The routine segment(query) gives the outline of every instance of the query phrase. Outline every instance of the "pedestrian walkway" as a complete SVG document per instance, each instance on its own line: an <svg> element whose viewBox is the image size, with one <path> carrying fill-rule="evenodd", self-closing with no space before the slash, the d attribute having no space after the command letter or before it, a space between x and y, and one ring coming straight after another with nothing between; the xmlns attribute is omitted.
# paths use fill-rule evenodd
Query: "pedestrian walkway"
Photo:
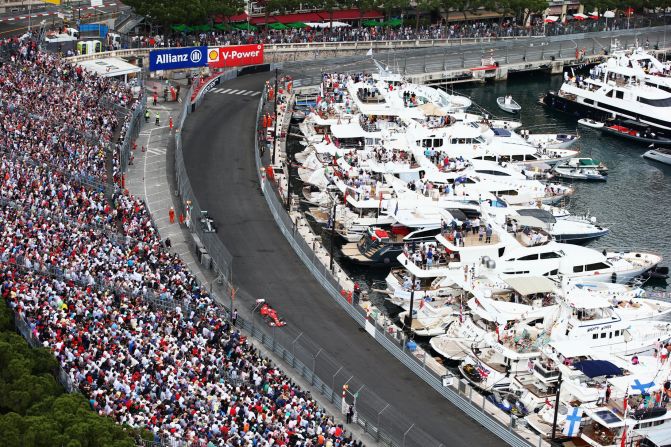
<svg viewBox="0 0 671 447"><path fill-rule="evenodd" d="M185 226L180 224L179 214L180 212L179 203L170 185L168 166L172 166L172 150L171 146L173 138L170 126L170 117L176 122L183 105L181 101L175 102L165 102L159 99L157 106L148 106L149 114L149 119L143 121L136 145L133 164L129 168L126 180L126 186L130 193L143 199L151 213L155 224L163 241L170 240L171 252L177 253L192 270L202 284L209 284L214 278L197 268L199 264L192 248L191 236ZM155 114L159 114L159 125L156 124ZM174 213L171 220L171 208Z"/></svg>
<svg viewBox="0 0 671 447"><path fill-rule="evenodd" d="M223 295L216 284L216 277L212 271L203 269L195 256L195 250L191 250L192 244L191 235L186 226L179 223L180 204L172 186L174 147L173 135L168 124L171 115L175 123L179 122L179 115L183 106L182 102L165 102L159 100L157 106L148 106L150 118L147 122L143 120L135 151L133 164L129 167L126 180L126 187L131 194L144 199L156 225L162 241L170 239L171 246L170 251L179 255L199 281L209 289L218 292L220 300ZM263 345L250 338L249 340L264 355L280 366L303 389L310 390L313 398L334 417L338 423L346 423L340 408L333 405L316 390L312 388L311 384L298 374L286 363ZM346 428L356 439L361 440L368 446L377 445L361 428L358 424L347 424ZM249 309L239 308L241 314L246 318L250 318ZM174 223L170 223L171 217L171 209L175 210ZM155 124L156 112L160 114L159 126ZM242 92L254 92L249 90L238 90Z"/></svg>

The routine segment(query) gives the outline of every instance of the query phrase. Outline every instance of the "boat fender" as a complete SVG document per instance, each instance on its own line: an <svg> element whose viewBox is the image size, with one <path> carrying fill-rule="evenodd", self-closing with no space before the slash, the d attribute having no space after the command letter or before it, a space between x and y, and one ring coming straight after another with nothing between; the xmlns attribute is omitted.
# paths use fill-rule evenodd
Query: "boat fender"
<svg viewBox="0 0 671 447"><path fill-rule="evenodd" d="M617 281L617 273L615 272L613 272L611 276L611 281L612 283L616 283Z"/></svg>

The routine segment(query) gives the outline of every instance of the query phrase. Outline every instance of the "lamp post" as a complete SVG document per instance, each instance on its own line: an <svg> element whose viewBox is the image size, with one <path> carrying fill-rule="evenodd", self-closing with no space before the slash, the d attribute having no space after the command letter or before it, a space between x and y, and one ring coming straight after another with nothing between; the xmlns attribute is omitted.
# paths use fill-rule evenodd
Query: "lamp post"
<svg viewBox="0 0 671 447"><path fill-rule="evenodd" d="M330 261L329 268L331 272L333 271L334 259L334 246L336 223L336 209L337 205L336 194L332 198L333 204L331 218L331 226L330 245L329 249L330 253Z"/></svg>
<svg viewBox="0 0 671 447"><path fill-rule="evenodd" d="M558 415L559 403L559 399L562 382L562 373L560 372L558 377L557 388L555 398L555 404L551 439L553 442L556 438L556 430Z"/></svg>
<svg viewBox="0 0 671 447"><path fill-rule="evenodd" d="M411 278L412 282L411 286L410 301L410 305L407 318L406 319L406 331L409 336L412 331L412 325L413 315L412 315L414 304L415 281L415 275L413 274Z"/></svg>
<svg viewBox="0 0 671 447"><path fill-rule="evenodd" d="M277 105L278 87L278 70L279 69L275 68L275 75L274 98L274 103L275 123L274 142L273 146L272 159L272 163L275 164L276 162L276 148L279 140L278 135L278 121L279 121Z"/></svg>

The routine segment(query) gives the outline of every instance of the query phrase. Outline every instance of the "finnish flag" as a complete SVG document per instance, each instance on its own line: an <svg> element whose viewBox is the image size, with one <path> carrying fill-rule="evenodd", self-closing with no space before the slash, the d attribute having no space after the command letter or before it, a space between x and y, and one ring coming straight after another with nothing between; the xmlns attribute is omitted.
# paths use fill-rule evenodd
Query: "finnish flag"
<svg viewBox="0 0 671 447"><path fill-rule="evenodd" d="M563 430L563 434L568 437L574 437L578 434L582 417L582 411L581 407L572 408L572 412L567 415L565 423Z"/></svg>

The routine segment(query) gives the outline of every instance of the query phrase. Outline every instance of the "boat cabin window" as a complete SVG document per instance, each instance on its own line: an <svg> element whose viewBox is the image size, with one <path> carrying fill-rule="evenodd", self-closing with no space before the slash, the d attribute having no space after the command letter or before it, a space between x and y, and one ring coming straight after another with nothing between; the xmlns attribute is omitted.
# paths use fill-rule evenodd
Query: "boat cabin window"
<svg viewBox="0 0 671 447"><path fill-rule="evenodd" d="M450 144L477 144L482 142L478 139L470 138L454 138L450 139Z"/></svg>
<svg viewBox="0 0 671 447"><path fill-rule="evenodd" d="M594 104L594 101L591 99L584 99L584 103L592 105L590 104Z"/></svg>
<svg viewBox="0 0 671 447"><path fill-rule="evenodd" d="M516 275L525 275L530 273L530 271L505 271L507 272L503 272L503 274Z"/></svg>
<svg viewBox="0 0 671 447"><path fill-rule="evenodd" d="M616 91L616 98L621 99L625 98L624 97L624 92L622 91Z"/></svg>
<svg viewBox="0 0 671 447"><path fill-rule="evenodd" d="M671 97L667 98L659 99L651 99L640 97L638 97L637 100L642 103L645 104L655 107L671 107Z"/></svg>
<svg viewBox="0 0 671 447"><path fill-rule="evenodd" d="M577 265L573 267L573 272L575 273L579 273L584 271L584 266L582 265Z"/></svg>
<svg viewBox="0 0 671 447"><path fill-rule="evenodd" d="M516 190L504 190L502 191L490 191L495 195L500 196L504 195L515 196L519 194L520 193Z"/></svg>
<svg viewBox="0 0 671 447"><path fill-rule="evenodd" d="M541 260L546 259L552 259L561 258L561 256L559 253L553 252L546 252L540 254L540 258Z"/></svg>
<svg viewBox="0 0 671 447"><path fill-rule="evenodd" d="M519 261L538 260L539 256L538 254L530 254L532 255L527 255L516 259Z"/></svg>
<svg viewBox="0 0 671 447"><path fill-rule="evenodd" d="M610 267L606 264L602 262L597 262L599 263L588 264L584 266L584 270L587 271L593 271L597 270L606 269Z"/></svg>
<svg viewBox="0 0 671 447"><path fill-rule="evenodd" d="M602 334L601 332L600 338L606 338L606 334L604 331Z"/></svg>
<svg viewBox="0 0 671 447"><path fill-rule="evenodd" d="M482 169L484 170L476 170L477 173L492 175L503 176L510 176L510 174L504 172L492 170L488 170Z"/></svg>

